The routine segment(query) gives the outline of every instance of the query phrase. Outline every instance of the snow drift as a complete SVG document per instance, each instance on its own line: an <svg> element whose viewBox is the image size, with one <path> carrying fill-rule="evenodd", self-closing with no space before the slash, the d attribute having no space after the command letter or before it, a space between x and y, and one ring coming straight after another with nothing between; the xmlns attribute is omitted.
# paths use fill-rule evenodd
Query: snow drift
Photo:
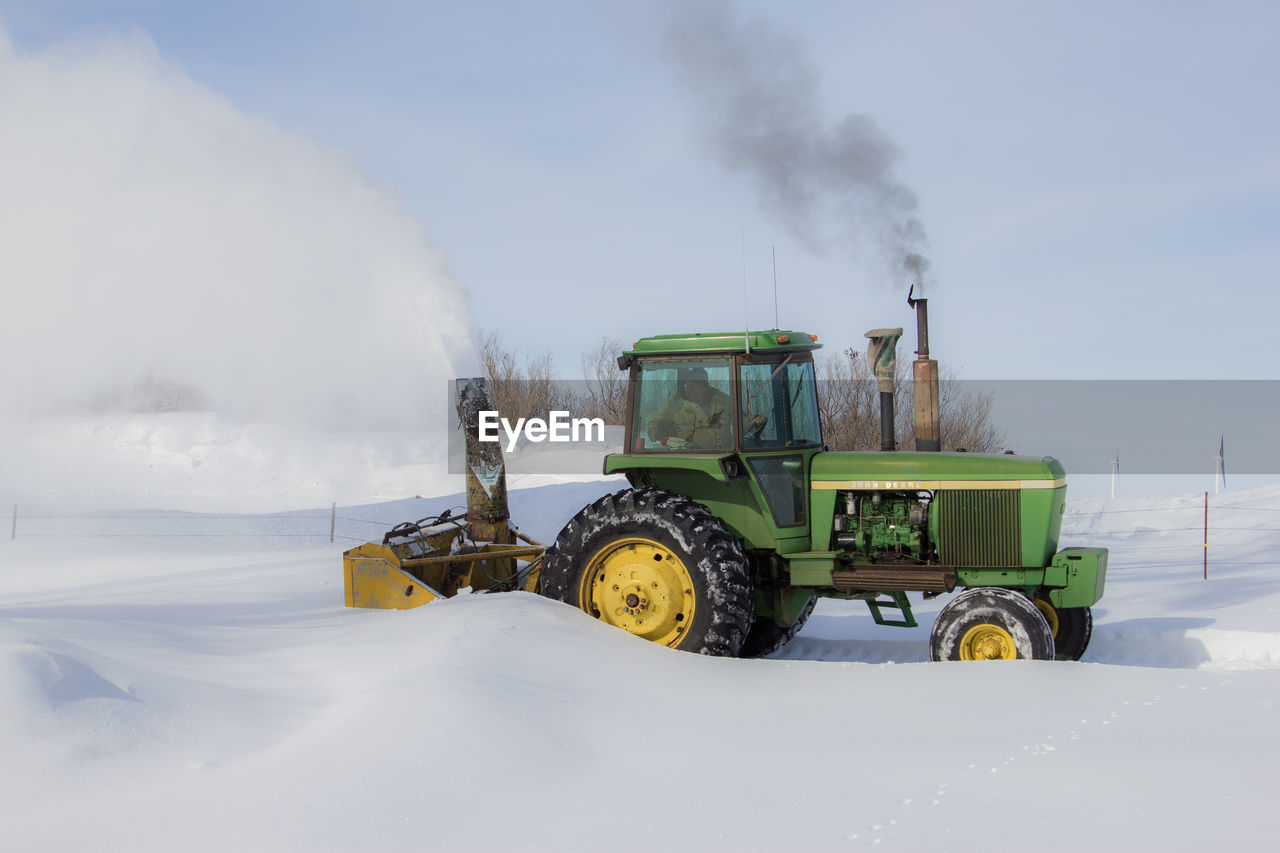
<svg viewBox="0 0 1280 853"><path fill-rule="evenodd" d="M1094 641L1082 662L926 663L928 624L939 601L920 607L921 629L876 628L860 602L823 602L795 642L770 660L713 659L665 650L608 628L567 606L523 593L464 596L405 612L343 609L339 550L319 538L269 539L324 513L245 517L247 536L223 536L219 518L192 518L205 532L173 539L171 516L120 519L132 535L112 537L107 517L72 529L54 519L0 548L0 747L6 756L7 839L21 849L194 849L573 850L670 848L703 850L884 848L966 850L1081 849L1131 850L1266 847L1280 826L1271 804L1280 681L1280 580L1265 555L1275 552L1280 487L1221 496L1213 524L1222 528L1207 583L1199 575L1200 533L1186 522L1192 500L1073 503L1064 535L1115 549L1107 595L1098 608ZM615 484L595 483L512 491L512 512L530 535L547 541L578 508ZM456 495L340 509L339 535L355 541L402 519L426 516L462 499ZM1227 544L1246 514L1251 533Z"/></svg>
<svg viewBox="0 0 1280 853"><path fill-rule="evenodd" d="M344 609L340 551L461 503L461 481L391 451L383 434L334 436L255 424L206 424L202 413L73 418L43 456L69 458L40 514L19 516L17 538L0 545L0 795L8 805L5 840L18 849L263 850L555 850L642 849L838 849L867 846L966 851L1036 847L1048 850L1264 847L1280 829L1271 801L1280 683L1280 583L1273 556L1280 539L1280 486L1216 496L1210 506L1210 580L1202 580L1202 499L1069 502L1061 544L1112 548L1106 596L1095 610L1094 639L1082 662L927 663L929 624L946 597L918 604L919 629L876 627L861 602L821 602L797 639L770 660L711 659L655 647L600 624L569 606L522 593L464 596L405 612ZM511 490L511 515L527 535L549 543L569 518L618 482L588 482ZM290 463L318 455L364 488L432 495L337 508ZM58 499L79 469L96 471L72 505ZM218 493L194 491L193 472L207 472ZM423 457L444 452L419 435ZM103 511L103 503L155 508ZM215 446L204 430L236 440Z"/></svg>

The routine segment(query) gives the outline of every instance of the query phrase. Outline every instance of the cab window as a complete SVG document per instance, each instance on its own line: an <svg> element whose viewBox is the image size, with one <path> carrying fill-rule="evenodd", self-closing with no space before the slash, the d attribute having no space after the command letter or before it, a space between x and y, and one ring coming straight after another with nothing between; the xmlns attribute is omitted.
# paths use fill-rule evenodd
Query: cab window
<svg viewBox="0 0 1280 853"><path fill-rule="evenodd" d="M821 437L813 362L782 358L775 361L742 364L740 397L742 406L741 419L744 449L796 447L821 445Z"/></svg>
<svg viewBox="0 0 1280 853"><path fill-rule="evenodd" d="M731 364L727 358L683 358L641 362L637 367L637 386L631 429L633 451L658 450L716 451L733 449L735 445L735 421L731 393Z"/></svg>

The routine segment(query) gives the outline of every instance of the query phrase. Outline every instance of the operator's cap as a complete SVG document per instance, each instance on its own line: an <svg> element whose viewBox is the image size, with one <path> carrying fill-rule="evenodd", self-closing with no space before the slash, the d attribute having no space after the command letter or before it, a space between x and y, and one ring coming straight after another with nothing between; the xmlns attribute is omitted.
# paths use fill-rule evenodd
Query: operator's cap
<svg viewBox="0 0 1280 853"><path fill-rule="evenodd" d="M678 381L682 382L691 381L695 381L708 382L708 375L706 369L701 367L689 367L687 368L681 368L678 372Z"/></svg>

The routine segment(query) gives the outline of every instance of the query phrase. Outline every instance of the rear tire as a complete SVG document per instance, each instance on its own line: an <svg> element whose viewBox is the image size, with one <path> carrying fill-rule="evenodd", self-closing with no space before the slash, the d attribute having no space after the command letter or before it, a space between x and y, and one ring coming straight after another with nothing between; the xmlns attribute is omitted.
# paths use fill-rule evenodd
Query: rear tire
<svg viewBox="0 0 1280 853"><path fill-rule="evenodd" d="M723 524L708 509L686 497L654 488L621 491L601 498L578 513L563 529L547 553L541 575L542 595L573 605L607 623L670 648L719 656L737 656L751 620L752 593L744 554Z"/></svg>
<svg viewBox="0 0 1280 853"><path fill-rule="evenodd" d="M792 625L785 627L780 626L769 616L757 616L753 621L738 656L745 658L765 657L783 648L801 629L813 611L818 597L814 596L810 598Z"/></svg>
<svg viewBox="0 0 1280 853"><path fill-rule="evenodd" d="M1030 659L1054 660L1054 642L1052 632L1044 615L1030 599L1020 593L1001 588L985 587L965 590L941 610L931 630L930 650L933 661Z"/></svg>

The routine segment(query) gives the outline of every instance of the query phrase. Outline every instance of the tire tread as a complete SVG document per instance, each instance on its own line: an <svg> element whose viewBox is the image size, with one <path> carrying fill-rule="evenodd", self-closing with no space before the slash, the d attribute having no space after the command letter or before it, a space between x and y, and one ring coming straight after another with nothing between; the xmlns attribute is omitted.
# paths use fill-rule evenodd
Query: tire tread
<svg viewBox="0 0 1280 853"><path fill-rule="evenodd" d="M565 525L548 551L542 572L542 595L579 607L578 591L586 560L612 539L628 535L661 535L674 540L689 572L702 582L707 600L699 599L698 608L710 608L710 618L704 622L695 616L694 624L704 624L699 637L691 634L682 639L679 648L715 656L736 656L745 639L752 614L752 590L743 552L725 526L706 507L682 495L652 487L640 489L624 489L590 503Z"/></svg>

